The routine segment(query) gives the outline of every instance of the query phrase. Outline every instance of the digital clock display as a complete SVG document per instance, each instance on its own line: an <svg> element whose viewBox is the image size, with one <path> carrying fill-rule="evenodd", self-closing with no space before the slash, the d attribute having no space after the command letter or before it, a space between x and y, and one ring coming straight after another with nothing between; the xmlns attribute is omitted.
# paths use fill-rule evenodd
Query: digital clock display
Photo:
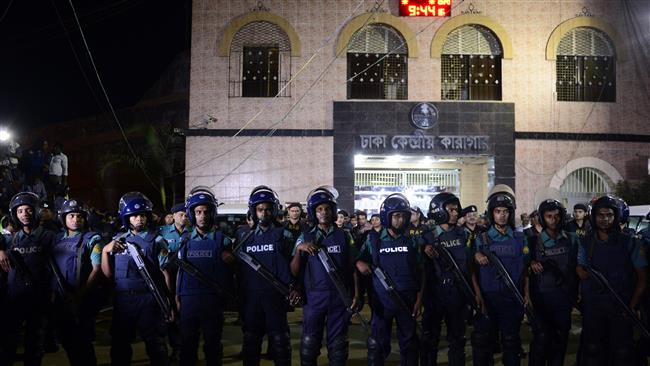
<svg viewBox="0 0 650 366"><path fill-rule="evenodd" d="M447 17L451 16L451 8L452 0L399 0L399 12L400 16L415 17Z"/></svg>

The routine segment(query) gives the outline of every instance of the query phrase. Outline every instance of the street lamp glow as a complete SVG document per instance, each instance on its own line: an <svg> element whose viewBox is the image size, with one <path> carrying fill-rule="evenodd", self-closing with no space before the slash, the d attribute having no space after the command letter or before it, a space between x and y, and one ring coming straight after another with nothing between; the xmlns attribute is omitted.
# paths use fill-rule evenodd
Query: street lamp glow
<svg viewBox="0 0 650 366"><path fill-rule="evenodd" d="M11 137L11 134L6 130L0 130L0 142L4 142L8 141Z"/></svg>

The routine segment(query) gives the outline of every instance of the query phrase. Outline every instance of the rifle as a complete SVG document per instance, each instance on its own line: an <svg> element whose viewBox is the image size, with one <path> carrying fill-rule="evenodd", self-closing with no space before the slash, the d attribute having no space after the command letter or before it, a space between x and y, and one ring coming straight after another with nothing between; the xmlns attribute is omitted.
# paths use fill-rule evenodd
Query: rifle
<svg viewBox="0 0 650 366"><path fill-rule="evenodd" d="M138 270L148 289L153 296L163 314L164 318L168 320L172 318L172 309L169 298L162 295L149 272L137 246L133 243L125 242L126 248L129 254L135 263Z"/></svg>
<svg viewBox="0 0 650 366"><path fill-rule="evenodd" d="M238 250L232 253L236 256L262 277L265 280L283 296L288 300L291 292L291 288L278 279L271 271L264 266L256 259L247 253L240 250ZM300 297L294 301L289 301L290 306L294 306L299 305L301 301Z"/></svg>
<svg viewBox="0 0 650 366"><path fill-rule="evenodd" d="M353 302L349 295L349 292L344 283L339 270L337 268L335 263L325 248L320 248L317 253L318 258L336 288L337 291L347 310L358 318L365 331L369 333L369 328L367 320L362 316L359 310L351 308Z"/></svg>
<svg viewBox="0 0 650 366"><path fill-rule="evenodd" d="M585 269L589 272L590 278L594 279L602 290L606 290L623 313L633 320L634 324L638 326L642 333L645 338L650 338L650 332L643 322L638 318L634 312L611 286L605 276L600 272L590 266L585 266Z"/></svg>
<svg viewBox="0 0 650 366"><path fill-rule="evenodd" d="M483 315L486 319L489 316L483 312L476 302L476 296L474 292L461 269L459 267L456 261L448 249L437 240L436 250L441 254L443 261L447 263L447 268L444 269L453 273L457 288L464 294L475 313Z"/></svg>
<svg viewBox="0 0 650 366"><path fill-rule="evenodd" d="M399 309L404 313L412 315L413 312L411 308L410 310L397 291L396 286L392 279L388 276L382 268L378 266L374 266L372 269L373 274L375 275L384 289L386 290L394 304ZM414 319L418 330L422 335L422 329L420 324Z"/></svg>
<svg viewBox="0 0 650 366"><path fill-rule="evenodd" d="M232 300L236 299L234 295L227 291L217 282L207 276L202 272L198 268L188 261L176 257L176 262L179 268L206 286L217 292L217 294L221 296Z"/></svg>
<svg viewBox="0 0 650 366"><path fill-rule="evenodd" d="M292 289L277 278L270 270L263 266L260 262L250 255L241 250L243 245L254 233L257 227L258 226L254 226L249 231L233 250L233 255L234 255L246 264L263 278L277 290L280 294L286 298L291 306L298 306L301 302L300 296L294 301L289 301L289 296Z"/></svg>
<svg viewBox="0 0 650 366"><path fill-rule="evenodd" d="M490 265L497 271L497 278L499 278L515 298L515 299L523 308L528 319L533 326L537 326L538 324L537 319L530 305L526 305L524 298L508 272L499 258L484 245L481 247L480 252L488 257Z"/></svg>

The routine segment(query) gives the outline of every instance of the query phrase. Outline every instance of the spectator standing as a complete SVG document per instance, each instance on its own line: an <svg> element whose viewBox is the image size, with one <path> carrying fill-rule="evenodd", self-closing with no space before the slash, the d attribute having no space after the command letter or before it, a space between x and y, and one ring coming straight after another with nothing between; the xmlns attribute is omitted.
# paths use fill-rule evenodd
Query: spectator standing
<svg viewBox="0 0 650 366"><path fill-rule="evenodd" d="M68 168L68 160L67 156L63 152L63 147L61 143L56 143L53 148L52 156L50 160L49 167L49 176L50 184L54 187L64 186L67 184Z"/></svg>

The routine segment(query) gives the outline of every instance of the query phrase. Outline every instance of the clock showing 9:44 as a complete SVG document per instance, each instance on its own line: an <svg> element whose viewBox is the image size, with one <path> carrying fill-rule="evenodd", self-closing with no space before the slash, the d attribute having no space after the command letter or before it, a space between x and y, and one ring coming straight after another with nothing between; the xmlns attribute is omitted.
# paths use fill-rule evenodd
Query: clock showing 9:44
<svg viewBox="0 0 650 366"><path fill-rule="evenodd" d="M452 0L399 0L399 12L400 16L415 17L447 17L451 16L451 8Z"/></svg>

